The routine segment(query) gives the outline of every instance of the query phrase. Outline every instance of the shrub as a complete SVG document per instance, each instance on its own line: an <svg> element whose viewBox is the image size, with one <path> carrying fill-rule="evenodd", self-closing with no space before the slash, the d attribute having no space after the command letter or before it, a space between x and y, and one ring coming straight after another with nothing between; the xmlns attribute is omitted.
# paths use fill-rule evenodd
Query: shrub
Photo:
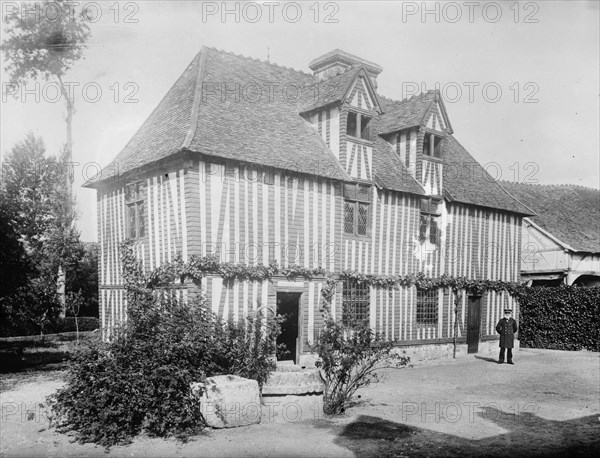
<svg viewBox="0 0 600 458"><path fill-rule="evenodd" d="M560 286L562 287L543 287L523 288L519 295L520 311L519 334L520 346L527 347L566 350L578 350L585 349L593 351L600 351L600 287Z"/></svg>
<svg viewBox="0 0 600 458"><path fill-rule="evenodd" d="M393 352L394 346L393 342L387 342L377 335L364 323L349 328L331 318L327 318L317 344L320 359L316 364L325 383L324 400L324 413L330 415L343 413L353 395L360 388L380 379L376 369L386 366L402 367L409 363L410 358L404 355L398 355Z"/></svg>
<svg viewBox="0 0 600 458"><path fill-rule="evenodd" d="M170 295L139 289L128 296L128 320L110 343L101 343L81 351L69 371L66 386L53 396L50 401L59 431L76 431L79 442L93 442L106 446L128 442L133 437L143 431L152 436L173 436L184 439L202 428L203 423L197 398L192 396L189 385L193 382L201 382L210 375L232 374L255 379L262 383L274 367L271 357L275 350L275 342L279 329L278 319L267 323L260 319L248 319L236 324L218 319L208 308L206 299L201 295L194 301L187 304L171 299Z"/></svg>

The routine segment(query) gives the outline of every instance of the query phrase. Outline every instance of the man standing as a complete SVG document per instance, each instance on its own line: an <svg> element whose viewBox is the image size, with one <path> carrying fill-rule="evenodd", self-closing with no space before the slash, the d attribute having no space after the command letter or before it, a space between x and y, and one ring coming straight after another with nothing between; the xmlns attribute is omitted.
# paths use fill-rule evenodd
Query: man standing
<svg viewBox="0 0 600 458"><path fill-rule="evenodd" d="M505 349L507 349L507 360L508 364L514 364L512 360L512 350L514 346L514 335L518 329L516 321L511 317L512 311L511 309L504 309L504 317L497 323L496 330L500 335L500 342L499 340L500 351L498 364L504 363L505 353Z"/></svg>

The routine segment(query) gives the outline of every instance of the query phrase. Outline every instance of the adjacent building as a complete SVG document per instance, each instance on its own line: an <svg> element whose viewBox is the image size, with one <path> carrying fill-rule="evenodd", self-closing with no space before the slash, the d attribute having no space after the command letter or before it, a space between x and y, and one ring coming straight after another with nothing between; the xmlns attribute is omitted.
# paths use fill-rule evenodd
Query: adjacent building
<svg viewBox="0 0 600 458"><path fill-rule="evenodd" d="M536 215L525 218L523 223L521 271L522 279L533 286L556 286L561 285L600 286L600 190L573 185L545 185L502 182L503 186L515 197L534 211Z"/></svg>

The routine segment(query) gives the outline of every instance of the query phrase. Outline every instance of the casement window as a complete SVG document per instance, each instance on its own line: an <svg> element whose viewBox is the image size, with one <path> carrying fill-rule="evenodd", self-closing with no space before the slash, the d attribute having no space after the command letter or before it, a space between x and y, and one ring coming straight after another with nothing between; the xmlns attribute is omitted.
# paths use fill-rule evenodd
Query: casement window
<svg viewBox="0 0 600 458"><path fill-rule="evenodd" d="M417 289L417 296L416 319L416 324L431 325L436 325L438 322L438 291L434 289L432 290L427 290Z"/></svg>
<svg viewBox="0 0 600 458"><path fill-rule="evenodd" d="M440 227L440 222L439 201L431 198L423 198L421 201L421 209L419 231L419 239L420 243L424 243L428 241L432 244L437 245L440 243L441 236Z"/></svg>
<svg viewBox="0 0 600 458"><path fill-rule="evenodd" d="M371 140L371 117L366 115L351 111L349 111L347 116L347 120L346 131L347 135L365 140Z"/></svg>
<svg viewBox="0 0 600 458"><path fill-rule="evenodd" d="M133 239L140 238L145 236L145 200L144 196L145 192L145 186L141 183L135 183L126 185L126 196L125 194L129 238Z"/></svg>
<svg viewBox="0 0 600 458"><path fill-rule="evenodd" d="M356 327L362 324L368 324L370 312L370 289L367 283L358 283L357 281L346 279L343 283L342 308L342 321L344 325L351 327Z"/></svg>
<svg viewBox="0 0 600 458"><path fill-rule="evenodd" d="M370 231L371 203L372 199L371 186L360 184L344 184L344 231L346 235L368 236Z"/></svg>
<svg viewBox="0 0 600 458"><path fill-rule="evenodd" d="M443 138L432 133L426 132L424 136L423 143L423 154L430 157L441 158L442 156Z"/></svg>

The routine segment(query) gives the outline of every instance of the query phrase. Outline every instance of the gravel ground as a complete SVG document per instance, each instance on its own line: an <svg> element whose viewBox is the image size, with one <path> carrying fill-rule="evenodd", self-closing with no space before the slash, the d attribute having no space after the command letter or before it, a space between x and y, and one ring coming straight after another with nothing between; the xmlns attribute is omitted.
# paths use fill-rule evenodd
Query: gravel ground
<svg viewBox="0 0 600 458"><path fill-rule="evenodd" d="M600 451L600 369L598 353L524 349L515 354L515 365L497 365L493 359L485 356L473 356L384 372L384 381L359 390L360 397L341 417L323 418L313 409L305 409L285 422L268 416L258 425L229 430L210 430L184 445L176 441L139 437L130 445L110 448L108 456L279 456L371 456L375 457L486 456L598 456ZM105 449L91 444L82 445L70 442L72 438L49 429L44 409L40 405L48 395L61 386L64 372L59 371L17 373L0 376L2 415L0 426L0 456L107 456Z"/></svg>

